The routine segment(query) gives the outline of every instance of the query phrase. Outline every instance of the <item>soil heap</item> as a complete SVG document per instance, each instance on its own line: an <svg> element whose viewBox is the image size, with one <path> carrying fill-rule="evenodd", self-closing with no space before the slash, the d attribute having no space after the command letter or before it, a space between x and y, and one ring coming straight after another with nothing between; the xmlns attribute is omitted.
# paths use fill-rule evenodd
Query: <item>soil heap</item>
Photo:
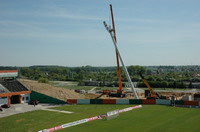
<svg viewBox="0 0 200 132"><path fill-rule="evenodd" d="M39 83L36 81L29 80L23 79L19 79L20 82L24 85L31 90L47 95L58 99L61 100L66 101L68 99L81 99L85 98L85 96L81 94L77 93L72 90L67 89L63 88L55 87L49 84L43 83Z"/></svg>

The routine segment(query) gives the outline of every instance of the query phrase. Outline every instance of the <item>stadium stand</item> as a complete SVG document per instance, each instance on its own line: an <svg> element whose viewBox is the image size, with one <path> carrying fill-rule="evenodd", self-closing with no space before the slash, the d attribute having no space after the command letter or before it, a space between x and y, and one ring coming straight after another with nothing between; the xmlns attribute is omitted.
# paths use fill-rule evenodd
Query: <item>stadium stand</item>
<svg viewBox="0 0 200 132"><path fill-rule="evenodd" d="M8 93L11 92L7 89L1 84L0 85L0 93Z"/></svg>
<svg viewBox="0 0 200 132"><path fill-rule="evenodd" d="M24 103L28 103L30 100L30 95L31 91L19 81L17 79L16 81L17 74L18 76L18 71L16 70L1 70L0 73L0 106L6 104L11 105L9 104Z"/></svg>
<svg viewBox="0 0 200 132"><path fill-rule="evenodd" d="M4 81L0 81L0 84L7 88L10 92L17 92L24 91L28 91L28 89L18 81L16 80L2 80Z"/></svg>

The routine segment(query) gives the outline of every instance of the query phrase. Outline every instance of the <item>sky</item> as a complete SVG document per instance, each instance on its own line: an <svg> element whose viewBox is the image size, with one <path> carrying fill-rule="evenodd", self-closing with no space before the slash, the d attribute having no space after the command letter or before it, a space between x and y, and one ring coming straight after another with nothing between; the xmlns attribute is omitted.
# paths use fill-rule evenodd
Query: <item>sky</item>
<svg viewBox="0 0 200 132"><path fill-rule="evenodd" d="M200 0L0 0L0 66L22 66L43 65L76 66L116 66L116 62L115 49L110 36L103 24L105 20L107 24L111 24L111 19L110 15L109 4L112 4L114 13L116 30L119 50L124 61L125 65L140 65L144 66L159 65L200 65L200 13Z"/></svg>

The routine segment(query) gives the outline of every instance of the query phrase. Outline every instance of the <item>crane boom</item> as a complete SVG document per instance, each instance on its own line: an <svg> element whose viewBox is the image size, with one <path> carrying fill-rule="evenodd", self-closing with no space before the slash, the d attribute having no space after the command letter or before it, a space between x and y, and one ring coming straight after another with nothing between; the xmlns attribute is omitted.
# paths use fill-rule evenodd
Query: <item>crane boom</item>
<svg viewBox="0 0 200 132"><path fill-rule="evenodd" d="M143 75L140 73L140 76L144 83L148 88L150 91L151 96L157 96L153 89L152 88L149 84L145 79Z"/></svg>
<svg viewBox="0 0 200 132"><path fill-rule="evenodd" d="M150 95L148 95L147 99L167 99L167 96L163 96L158 94L158 93L153 90L153 89L145 79L143 75L140 73L139 74L144 83L148 88L150 92Z"/></svg>
<svg viewBox="0 0 200 132"><path fill-rule="evenodd" d="M118 53L116 50L116 54L117 68L117 73L118 77L119 87L117 93L121 93L123 91L122 84L122 80L120 68L119 57ZM117 44L116 32L115 28L114 17L111 3L110 5L110 8L112 20L112 24L113 34L114 40Z"/></svg>
<svg viewBox="0 0 200 132"><path fill-rule="evenodd" d="M135 100L136 99L140 99L139 98L137 94L137 91L135 89L132 81L131 80L130 76L126 67L120 54L119 50L117 46L117 44L114 38L113 29L112 29L109 27L108 26L105 21L103 22L106 29L110 34L111 37L116 50L116 52L117 52L122 65L126 76L131 86L131 89L134 95Z"/></svg>

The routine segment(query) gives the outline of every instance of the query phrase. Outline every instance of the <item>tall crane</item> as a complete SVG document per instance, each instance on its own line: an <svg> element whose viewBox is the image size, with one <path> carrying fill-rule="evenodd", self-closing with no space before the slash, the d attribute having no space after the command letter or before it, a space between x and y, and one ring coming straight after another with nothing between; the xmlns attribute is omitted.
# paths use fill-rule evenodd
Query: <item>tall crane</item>
<svg viewBox="0 0 200 132"><path fill-rule="evenodd" d="M105 21L103 22L106 29L109 33L111 37L116 51L117 67L118 77L119 83L119 87L117 91L117 94L120 95L122 94L123 90L122 85L121 74L119 60L120 60L124 70L126 76L131 86L131 89L134 95L135 100L136 99L140 99L139 98L132 82L130 76L126 67L120 54L117 44L116 34L114 21L114 17L112 9L112 5L110 3L110 7L112 19L112 27L107 25Z"/></svg>
<svg viewBox="0 0 200 132"><path fill-rule="evenodd" d="M122 80L120 67L119 56L117 51L116 49L116 54L117 68L117 73L118 77L119 87L117 91L118 94L119 92L119 94L123 92L122 84ZM117 44L116 32L114 20L114 16L112 8L112 6L110 3L110 9L112 21L112 25L113 35L114 40Z"/></svg>

